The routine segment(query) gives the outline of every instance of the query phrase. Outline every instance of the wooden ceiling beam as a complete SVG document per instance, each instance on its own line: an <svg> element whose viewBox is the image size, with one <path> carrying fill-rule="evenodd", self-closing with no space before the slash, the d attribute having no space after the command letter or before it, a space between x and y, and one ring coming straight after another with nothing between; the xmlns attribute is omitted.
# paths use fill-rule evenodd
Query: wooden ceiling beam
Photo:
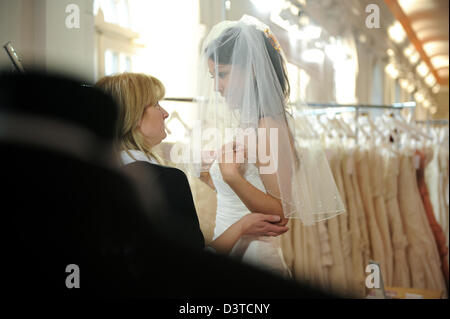
<svg viewBox="0 0 450 319"><path fill-rule="evenodd" d="M384 0L394 16L399 22L403 27L409 39L419 53L422 60L426 63L428 67L435 77L439 85L443 80L438 74L434 68L428 56L424 50L421 41L417 38L416 34L411 25L411 21L408 18L399 4L397 0ZM448 78L447 83L448 85Z"/></svg>

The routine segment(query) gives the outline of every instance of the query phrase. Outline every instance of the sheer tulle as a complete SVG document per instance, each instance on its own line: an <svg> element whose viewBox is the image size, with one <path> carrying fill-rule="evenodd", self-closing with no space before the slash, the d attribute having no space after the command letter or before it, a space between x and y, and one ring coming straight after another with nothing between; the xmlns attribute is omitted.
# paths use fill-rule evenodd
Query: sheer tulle
<svg viewBox="0 0 450 319"><path fill-rule="evenodd" d="M288 106L289 87L286 78L285 59L279 44L267 26L252 17L244 16L240 21L225 21L215 26L205 40L202 48L198 84L198 95L196 99L196 123L192 123L193 131L190 147L190 171L198 175L209 168L201 163L201 155L208 151L223 152L223 145L230 145L225 150L225 156L233 152L232 145L244 151L241 158L236 160L244 163L256 163L267 193L281 200L285 216L289 218L299 218L305 224L309 224L332 217L344 211L344 207L319 139L310 126L305 105L296 105L295 118Z"/></svg>

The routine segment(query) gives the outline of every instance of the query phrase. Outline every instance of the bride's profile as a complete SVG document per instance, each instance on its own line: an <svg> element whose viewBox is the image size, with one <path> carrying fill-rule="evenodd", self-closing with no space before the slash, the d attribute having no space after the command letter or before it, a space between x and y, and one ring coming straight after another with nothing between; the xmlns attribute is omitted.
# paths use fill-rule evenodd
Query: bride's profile
<svg viewBox="0 0 450 319"><path fill-rule="evenodd" d="M224 21L213 27L202 46L197 99L198 117L201 121L202 140L193 142L193 149L202 153L214 151L210 165L197 166L197 175L217 192L217 207L214 239L219 236L238 219L247 214L259 213L281 216L280 224L286 224L290 218L299 218L307 225L336 215L345 211L325 157L317 145L307 140L297 141L288 104L290 87L285 65L284 54L278 42L268 27L252 17L245 16L238 21ZM233 248L229 255L284 276L290 276L290 272L284 261L278 237L247 236L240 239ZM310 129L302 126L301 131Z"/></svg>

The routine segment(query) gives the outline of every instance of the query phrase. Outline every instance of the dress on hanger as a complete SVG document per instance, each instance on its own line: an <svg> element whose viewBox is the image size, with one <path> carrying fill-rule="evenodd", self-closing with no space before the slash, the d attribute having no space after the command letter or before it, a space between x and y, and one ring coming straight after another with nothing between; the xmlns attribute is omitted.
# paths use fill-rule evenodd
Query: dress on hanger
<svg viewBox="0 0 450 319"><path fill-rule="evenodd" d="M352 181L352 176L355 172L352 150L348 150L344 155L342 162L342 174L345 191L347 206L347 210L349 219L351 243L351 258L352 264L351 289L352 291L357 297L362 298L366 296L365 285L365 267L363 258L363 245L360 244L363 240L361 233L359 224L356 200L356 196Z"/></svg>
<svg viewBox="0 0 450 319"><path fill-rule="evenodd" d="M368 224L364 207L361 193L358 180L358 172L356 168L356 164L359 157L359 149L355 148L351 157L352 161L352 165L351 180L355 196L355 202L357 210L358 219L358 223L361 235L360 248L363 254L363 261L364 269L369 263L372 258L371 251L370 237L368 228Z"/></svg>
<svg viewBox="0 0 450 319"><path fill-rule="evenodd" d="M314 286L325 286L327 277L328 270L321 267L322 257L320 243L320 238L318 224L313 224L315 225L302 226L308 239L307 240L308 262L310 263L309 267L310 273L309 277ZM341 291L336 291L337 294Z"/></svg>
<svg viewBox="0 0 450 319"><path fill-rule="evenodd" d="M445 233L447 242L447 246L449 247L449 152L448 148L439 147L439 157L440 177L439 181L441 186L440 188L440 192L439 196L441 205L441 224ZM448 261L448 255L447 258Z"/></svg>
<svg viewBox="0 0 450 319"><path fill-rule="evenodd" d="M332 263L331 254L328 241L322 244L318 242L323 239L327 240L327 236L319 233L324 231L319 225L324 224L324 220L314 225L306 226L302 224L300 220L292 218L289 222L290 231L281 236L283 252L287 252L287 256L285 256L294 278L304 283L306 282L312 285L320 287L325 290L332 289L329 284L328 273L328 265Z"/></svg>
<svg viewBox="0 0 450 319"><path fill-rule="evenodd" d="M415 179L414 187L413 188L419 203L418 207L419 207L421 213L420 215L422 222L423 227L427 235L427 250L430 261L431 273L433 277L433 282L429 285L435 288L430 289L441 290L446 299L447 293L447 286L445 282L444 276L441 270L441 261L440 261L438 248L432 231L429 223L427 219L427 214L425 210L424 204L422 200L417 181L416 173L416 169L411 173ZM415 164L418 163L417 169L421 168L420 167L420 161L414 160ZM418 155L413 155L416 157Z"/></svg>
<svg viewBox="0 0 450 319"><path fill-rule="evenodd" d="M430 200L429 194L425 180L424 172L425 168L425 154L417 149L416 154L420 156L420 166L417 172L417 179L419 190L421 195L425 210L427 218L435 239L439 253L441 264L442 271L446 281L448 284L449 277L447 260L448 248L446 245L446 240L445 235L441 227L437 222L433 211L433 207Z"/></svg>
<svg viewBox="0 0 450 319"><path fill-rule="evenodd" d="M389 223L391 227L394 261L394 267L393 286L411 288L410 271L406 254L408 242L402 222L398 200L397 198L398 194L399 159L398 157L393 154L385 154L385 164L386 168L384 172L384 197L389 218Z"/></svg>
<svg viewBox="0 0 450 319"><path fill-rule="evenodd" d="M369 234L370 236L371 256L380 266L382 275L384 279L387 268L384 252L384 248L382 236L375 215L375 209L373 205L373 199L370 176L370 171L368 163L369 158L367 150L362 150L356 154L358 154L357 161L358 180L361 192L362 199L367 220Z"/></svg>
<svg viewBox="0 0 450 319"><path fill-rule="evenodd" d="M431 203L433 207L433 211L438 222L442 225L441 214L442 214L441 209L441 205L440 198L441 194L440 189L441 184L440 178L441 180L439 157L439 147L435 147L433 151L433 157L425 168L425 178L427 186L429 193Z"/></svg>
<svg viewBox="0 0 450 319"><path fill-rule="evenodd" d="M321 277L323 280L323 285L324 289L329 288L329 268L333 262L333 258L331 250L330 239L327 228L326 223L323 221L317 224L319 238L320 246L320 251L321 257L320 262L321 262L319 266L321 271Z"/></svg>
<svg viewBox="0 0 450 319"><path fill-rule="evenodd" d="M308 242L305 230L303 226L299 220L291 220L291 231L293 235L293 243L295 255L294 266L293 270L295 278L298 279L307 281L310 275L309 265L308 258L308 249L307 242Z"/></svg>
<svg viewBox="0 0 450 319"><path fill-rule="evenodd" d="M343 291L347 291L346 266L345 267L343 247L341 239L340 231L339 218L332 218L327 220L326 221L330 239L331 249L333 257L333 264L331 265L329 270L330 286L336 289ZM329 165L332 170L335 179L336 179L335 172L333 169L336 160L337 154L334 148L327 149Z"/></svg>
<svg viewBox="0 0 450 319"><path fill-rule="evenodd" d="M449 198L450 194L449 185L449 148L440 147L439 157L440 173L440 191L441 215L441 222L446 237L446 241L447 247L450 247L449 242ZM447 264L450 264L449 259L449 254L447 254Z"/></svg>
<svg viewBox="0 0 450 319"><path fill-rule="evenodd" d="M386 269L384 277L385 285L392 287L394 270L394 258L392 248L391 234L390 233L389 224L383 194L383 170L384 168L382 159L377 149L372 149L369 154L370 173L371 186L375 212L377 221L383 240L384 254L386 265Z"/></svg>
<svg viewBox="0 0 450 319"><path fill-rule="evenodd" d="M353 272L351 258L351 251L352 247L349 227L348 222L348 203L346 203L346 196L343 181L341 168L342 164L343 150L339 146L336 150L336 156L334 161L332 170L338 189L343 200L346 208L346 213L338 215L340 230L340 234L343 254L346 276L347 286L350 290L352 286L352 280Z"/></svg>
<svg viewBox="0 0 450 319"><path fill-rule="evenodd" d="M428 233L424 227L427 223L424 210L421 198L417 188L417 184L412 155L404 153L401 157L398 194L402 219L405 229L409 244L407 253L413 288L424 289L439 289L439 285L436 281L433 272L433 263L435 263L434 257L430 249L430 245L435 245L434 238L430 238Z"/></svg>

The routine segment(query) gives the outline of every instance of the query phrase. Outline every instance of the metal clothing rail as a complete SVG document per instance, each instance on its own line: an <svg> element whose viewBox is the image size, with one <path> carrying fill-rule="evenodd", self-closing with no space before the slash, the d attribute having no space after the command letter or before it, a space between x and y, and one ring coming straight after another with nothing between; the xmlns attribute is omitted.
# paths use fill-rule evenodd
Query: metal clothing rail
<svg viewBox="0 0 450 319"><path fill-rule="evenodd" d="M323 108L338 108L340 107L351 108L376 109L394 109L413 108L417 107L415 102L395 103L391 105L381 105L359 104L346 104L328 103L324 103L306 102L302 104L312 107ZM179 102L194 102L194 98L182 97L166 97L162 100L168 101ZM292 107L296 105L296 103L291 103Z"/></svg>
<svg viewBox="0 0 450 319"><path fill-rule="evenodd" d="M360 110L363 109L365 110L370 109L401 110L407 108L416 108L416 102L410 101L412 102L395 103L391 105L381 105L359 104L347 104L325 103L305 103L307 106L315 108L349 108L354 109L355 113L355 141L358 145L359 137L359 122Z"/></svg>
<svg viewBox="0 0 450 319"><path fill-rule="evenodd" d="M357 108L370 109L396 109L411 108L415 108L417 103L413 102L395 103L391 105L381 105L359 104L347 104L325 103L311 103L307 102L303 104L311 107L326 108L333 108L344 107L349 108L347 107L359 109Z"/></svg>
<svg viewBox="0 0 450 319"><path fill-rule="evenodd" d="M401 110L407 108L416 108L416 102L410 101L412 102L396 103L389 105L381 105L359 104L348 104L326 103L305 102L301 103L291 103L290 105L294 107L297 105L302 104L314 108L340 108L353 109L355 112L355 135L356 143L358 143L359 129L359 118L361 109L366 110L370 109ZM171 97L167 97L163 100L174 102L187 102L191 103L194 102L194 98L187 98L179 97L181 98Z"/></svg>
<svg viewBox="0 0 450 319"><path fill-rule="evenodd" d="M181 102L194 102L194 99L192 98L177 98L171 97L167 97L162 100L166 101Z"/></svg>
<svg viewBox="0 0 450 319"><path fill-rule="evenodd" d="M423 124L440 125L449 125L449 120L443 119L439 120L420 120L414 121L418 124Z"/></svg>

